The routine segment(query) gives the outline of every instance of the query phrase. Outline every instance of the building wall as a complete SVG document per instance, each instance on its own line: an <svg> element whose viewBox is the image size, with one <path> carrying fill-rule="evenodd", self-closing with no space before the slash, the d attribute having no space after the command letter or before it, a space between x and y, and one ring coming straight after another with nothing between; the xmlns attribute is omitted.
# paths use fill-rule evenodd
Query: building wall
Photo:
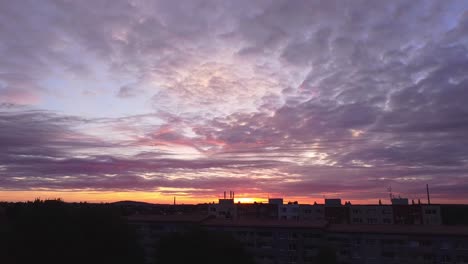
<svg viewBox="0 0 468 264"><path fill-rule="evenodd" d="M265 219L274 220L278 219L278 212L279 212L277 204L269 204L255 203L253 204L236 204L237 210L237 219Z"/></svg>
<svg viewBox="0 0 468 264"><path fill-rule="evenodd" d="M219 199L219 203L217 204L209 204L208 209L208 214L217 218L237 218L237 208L235 204L234 203L234 199Z"/></svg>
<svg viewBox="0 0 468 264"><path fill-rule="evenodd" d="M361 264L362 263L376 264L385 263L391 264L404 263L412 264L425 263L468 263L468 251L464 249L468 241L466 236L436 236L420 235L365 233L327 233L327 243L335 249L339 263Z"/></svg>
<svg viewBox="0 0 468 264"><path fill-rule="evenodd" d="M441 207L438 205L423 205L421 206L422 216L422 221L424 225L440 225L442 224L441 211Z"/></svg>
<svg viewBox="0 0 468 264"><path fill-rule="evenodd" d="M345 224L349 223L349 215L350 207L348 206L325 206L324 209L325 215L325 219L328 223L335 224Z"/></svg>
<svg viewBox="0 0 468 264"><path fill-rule="evenodd" d="M440 205L414 204L371 205L340 205L339 200L328 200L328 205L318 204L311 205L294 203L282 204L278 203L234 204L233 199L220 199L220 204L208 204L208 214L220 218L260 218L267 219L296 220L315 221L320 222L325 221L332 224L367 224L378 225L382 224L427 225L439 225L443 223L442 210ZM445 215L451 215L446 212Z"/></svg>
<svg viewBox="0 0 468 264"><path fill-rule="evenodd" d="M308 221L314 221L321 222L325 221L325 214L324 205L320 205L317 204L313 205L299 205L299 220Z"/></svg>
<svg viewBox="0 0 468 264"><path fill-rule="evenodd" d="M247 225L237 225L235 220L228 220L222 223L205 220L204 222L194 223L179 223L136 221L131 223L136 226L142 242L147 248L148 262L152 261L151 256L154 256L154 243L164 234L170 232L182 232L195 224L212 231L228 233L241 242L245 249L253 255L258 264L308 264L317 263L317 257L324 248L330 248L340 264L405 264L425 264L432 263L453 264L468 263L468 228L460 229L460 233L452 231L448 233L432 233L433 227L418 226L418 232L414 232L414 227L381 225L376 225L369 231L369 225L323 225L318 227L308 226L298 226L301 222L270 221L260 222L253 226ZM440 226L442 230L447 227Z"/></svg>
<svg viewBox="0 0 468 264"><path fill-rule="evenodd" d="M260 227L246 227L224 226L208 226L208 230L228 232L234 237L242 243L246 250L254 256L256 263L261 264L274 264L313 263L317 255L322 242L323 234L323 230L311 228Z"/></svg>
<svg viewBox="0 0 468 264"><path fill-rule="evenodd" d="M394 223L397 224L418 225L423 224L422 220L422 216L421 205L392 205L393 212L394 218Z"/></svg>
<svg viewBox="0 0 468 264"><path fill-rule="evenodd" d="M391 206L387 205L351 205L350 208L350 223L353 224L393 224L393 211Z"/></svg>
<svg viewBox="0 0 468 264"><path fill-rule="evenodd" d="M299 218L299 204L284 204L278 206L278 215L280 220L298 220Z"/></svg>

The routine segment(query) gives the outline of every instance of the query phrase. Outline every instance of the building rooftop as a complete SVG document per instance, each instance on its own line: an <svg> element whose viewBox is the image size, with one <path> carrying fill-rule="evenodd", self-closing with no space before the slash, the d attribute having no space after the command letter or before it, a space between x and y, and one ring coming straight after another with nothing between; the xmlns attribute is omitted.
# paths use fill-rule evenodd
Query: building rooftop
<svg viewBox="0 0 468 264"><path fill-rule="evenodd" d="M203 226L225 226L230 227L228 226L237 227L260 227L291 228L324 228L327 224L324 222L299 221L277 220L270 220L248 219L235 219L231 220L221 219L209 219L203 222Z"/></svg>
<svg viewBox="0 0 468 264"><path fill-rule="evenodd" d="M430 235L453 235L468 236L468 226L454 226L432 225L371 225L337 224L333 224L328 226L327 230L332 232L355 233L368 233L391 234L402 234L409 235L407 234Z"/></svg>
<svg viewBox="0 0 468 264"><path fill-rule="evenodd" d="M172 223L199 223L209 218L209 216L205 215L133 215L127 217L127 220L131 222L151 222Z"/></svg>

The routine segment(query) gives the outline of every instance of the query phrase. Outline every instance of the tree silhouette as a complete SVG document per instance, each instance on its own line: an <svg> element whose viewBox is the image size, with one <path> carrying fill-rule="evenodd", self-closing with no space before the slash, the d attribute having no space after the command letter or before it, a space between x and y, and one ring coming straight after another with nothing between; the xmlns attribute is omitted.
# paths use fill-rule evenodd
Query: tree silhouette
<svg viewBox="0 0 468 264"><path fill-rule="evenodd" d="M38 263L97 263L133 263L143 263L143 254L137 243L136 237L126 223L114 209L108 206L100 205L66 204L60 200L46 201L36 200L34 203L16 204L7 209L7 228L0 242L7 258L3 263L7 264Z"/></svg>
<svg viewBox="0 0 468 264"><path fill-rule="evenodd" d="M335 250L332 248L328 246L324 246L320 247L318 252L317 259L316 263L321 264L335 264L337 263L336 254Z"/></svg>

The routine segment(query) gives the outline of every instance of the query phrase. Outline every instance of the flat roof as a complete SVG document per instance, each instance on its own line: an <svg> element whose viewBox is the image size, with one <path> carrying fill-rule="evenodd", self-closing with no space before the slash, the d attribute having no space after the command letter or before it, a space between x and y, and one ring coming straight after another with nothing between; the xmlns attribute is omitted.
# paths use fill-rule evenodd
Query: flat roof
<svg viewBox="0 0 468 264"><path fill-rule="evenodd" d="M151 222L172 223L197 223L201 222L206 219L210 217L206 215L133 215L127 217L127 220L131 222Z"/></svg>
<svg viewBox="0 0 468 264"><path fill-rule="evenodd" d="M383 225L365 225L343 224L332 224L328 226L327 231L331 232L344 233L368 233L387 234L416 235L453 235L468 236L468 226L457 226L435 225L397 225L393 224Z"/></svg>
<svg viewBox="0 0 468 264"><path fill-rule="evenodd" d="M274 220L252 219L235 219L231 220L227 219L210 219L203 222L203 226L213 226L236 227L254 227L277 228L324 228L326 225L326 223L317 221L316 222L308 221L302 221L280 220Z"/></svg>

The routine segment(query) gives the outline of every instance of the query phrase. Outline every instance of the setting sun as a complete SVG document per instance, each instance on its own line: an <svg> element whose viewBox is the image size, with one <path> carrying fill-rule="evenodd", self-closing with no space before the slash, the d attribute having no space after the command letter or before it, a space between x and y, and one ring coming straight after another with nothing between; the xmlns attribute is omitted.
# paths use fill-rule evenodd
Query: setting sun
<svg viewBox="0 0 468 264"><path fill-rule="evenodd" d="M235 198L235 202L238 203L238 202L243 203L248 203L261 202L265 202L260 198L255 198L243 197L241 198Z"/></svg>

